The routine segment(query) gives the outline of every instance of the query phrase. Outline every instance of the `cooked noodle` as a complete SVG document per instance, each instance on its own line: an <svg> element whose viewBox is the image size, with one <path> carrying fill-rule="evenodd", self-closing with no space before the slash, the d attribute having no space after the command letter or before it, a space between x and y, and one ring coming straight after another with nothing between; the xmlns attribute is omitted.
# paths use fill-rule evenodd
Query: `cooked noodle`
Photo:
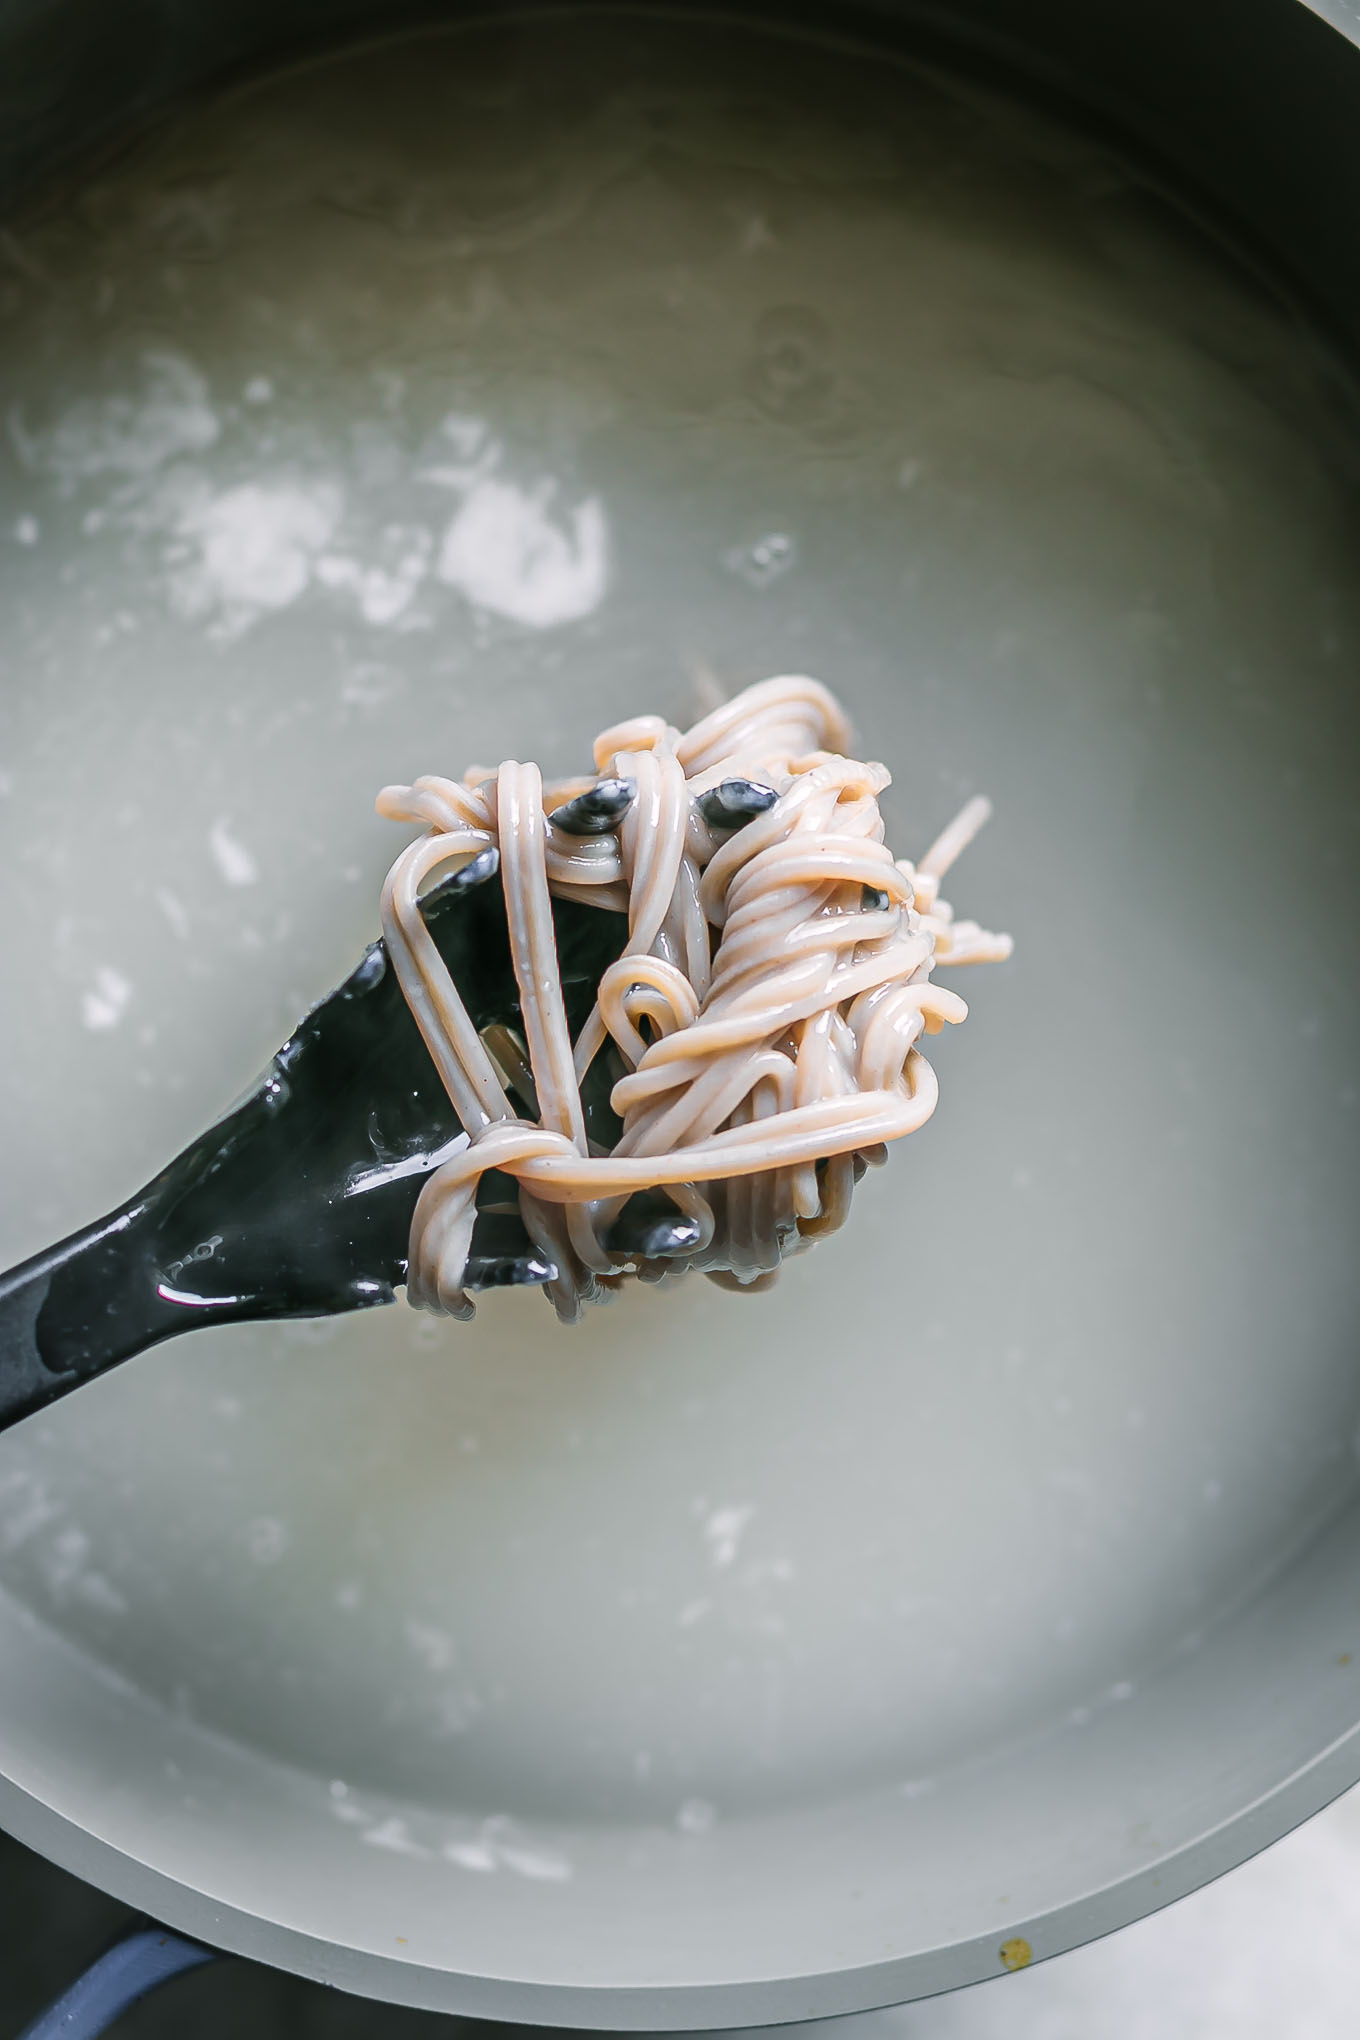
<svg viewBox="0 0 1360 2040"><path fill-rule="evenodd" d="M843 1224L857 1172L931 1115L938 1082L915 1043L967 1014L958 994L929 982L933 965L1004 959L1011 941L952 918L938 884L990 811L973 799L916 867L887 850L877 799L890 774L849 757L850 727L832 694L811 678L774 678L749 688L683 734L652 715L614 725L594 745L597 775L636 783L635 799L613 833L579 837L554 826L552 814L596 783L588 778L542 785L537 766L512 762L453 781L431 776L381 792L379 812L429 830L399 856L383 889L382 929L400 983L469 1142L426 1181L413 1217L406 1296L419 1307L465 1317L472 1307L463 1287L481 1176L493 1168L515 1179L525 1229L560 1271L548 1292L561 1318L572 1320L631 1271L658 1280L669 1264L641 1263L606 1246L612 1224L633 1192L660 1189L700 1228L687 1265L742 1289L768 1285L785 1254ZM497 846L523 1023L524 1055L502 1029L494 1058L469 1017L422 918L418 895L431 874ZM602 976L596 1005L574 1044L568 1032L550 905L552 894L628 913L628 944ZM580 1081L610 1045L622 1068L610 1099L623 1131L607 1154L588 1144ZM704 819L698 797L734 777L775 789L775 803L729 832ZM533 1121L517 1113L506 1084L538 1111Z"/></svg>

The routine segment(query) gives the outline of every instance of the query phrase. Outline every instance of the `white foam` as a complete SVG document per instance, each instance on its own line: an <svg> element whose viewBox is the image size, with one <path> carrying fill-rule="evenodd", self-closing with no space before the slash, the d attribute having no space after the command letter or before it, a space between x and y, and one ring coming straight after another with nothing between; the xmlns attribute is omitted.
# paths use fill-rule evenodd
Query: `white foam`
<svg viewBox="0 0 1360 2040"><path fill-rule="evenodd" d="M248 886L257 883L259 878L258 865L250 852L232 833L226 820L220 817L211 827L208 840L213 858L221 875L227 884L236 887ZM167 915L175 926L174 913L167 908Z"/></svg>
<svg viewBox="0 0 1360 2040"><path fill-rule="evenodd" d="M596 495L563 510L556 509L557 487L548 479L526 488L488 474L474 481L445 533L438 565L439 578L478 607L540 631L582 619L596 610L605 596L609 575L609 533L603 504Z"/></svg>
<svg viewBox="0 0 1360 2040"><path fill-rule="evenodd" d="M94 987L82 996L82 1018L84 1026L91 1031L106 1031L118 1025L132 996L133 988L129 980L112 967L102 966L96 970Z"/></svg>

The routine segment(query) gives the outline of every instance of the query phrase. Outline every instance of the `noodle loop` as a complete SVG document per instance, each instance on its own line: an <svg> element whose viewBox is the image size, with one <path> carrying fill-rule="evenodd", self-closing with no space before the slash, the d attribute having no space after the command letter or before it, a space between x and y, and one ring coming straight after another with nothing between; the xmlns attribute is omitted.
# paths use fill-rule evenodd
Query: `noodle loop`
<svg viewBox="0 0 1360 2040"><path fill-rule="evenodd" d="M584 836L554 826L553 814L597 783L585 778L543 786L536 766L510 762L456 782L430 775L379 795L379 812L428 830L397 859L382 894L383 936L404 993L469 1141L424 1184L413 1218L406 1295L415 1306L459 1316L472 1314L463 1284L481 1175L493 1168L516 1180L525 1230L560 1271L547 1290L560 1316L571 1321L629 1271L657 1281L668 1267L611 1252L606 1237L629 1195L659 1188L699 1230L686 1262L731 1288L766 1288L786 1253L843 1225L858 1172L933 1111L938 1086L916 1042L967 1014L961 998L929 981L933 964L997 960L1010 953L1010 939L958 922L938 896L940 881L990 811L972 800L915 867L886 849L877 797L890 780L883 766L849 758L850 728L835 697L811 678L775 678L749 688L683 734L653 715L633 718L602 733L593 750L598 778L631 782L635 797L613 830ZM419 889L439 867L466 861L497 847L528 1062L515 1091L538 1110L537 1122L520 1116L421 919ZM628 914L628 943L601 978L595 1008L572 1044L558 970L550 900L554 894ZM616 1056L610 1103L623 1128L610 1153L589 1144L580 1086L601 1054ZM729 830L706 819L699 797L734 778L774 791L774 802Z"/></svg>

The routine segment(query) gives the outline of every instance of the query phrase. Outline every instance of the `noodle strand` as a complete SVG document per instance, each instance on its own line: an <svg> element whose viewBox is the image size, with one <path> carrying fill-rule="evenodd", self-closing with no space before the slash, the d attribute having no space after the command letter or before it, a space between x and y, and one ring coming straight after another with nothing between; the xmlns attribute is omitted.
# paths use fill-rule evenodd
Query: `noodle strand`
<svg viewBox="0 0 1360 2040"><path fill-rule="evenodd" d="M836 699L816 680L784 676L753 685L684 733L649 715L607 729L594 745L598 776L633 782L634 800L613 833L579 838L554 825L553 814L596 782L579 778L544 786L536 766L511 762L452 781L430 775L380 793L379 812L427 830L397 858L382 893L382 930L399 981L469 1143L426 1180L413 1219L406 1294L413 1305L462 1317L473 1309L463 1285L481 1176L493 1168L515 1180L526 1231L560 1270L546 1289L560 1316L570 1321L627 1273L662 1280L669 1267L612 1251L606 1235L629 1195L661 1190L700 1231L687 1263L728 1287L767 1288L786 1254L844 1224L857 1175L933 1112L938 1085L916 1042L967 1015L963 1000L929 981L933 966L1004 958L1011 940L953 918L938 885L990 813L986 800L972 799L915 866L887 850L877 796L890 782L883 766L849 758L850 728ZM497 846L528 1067L508 1029L488 1030L488 1054L421 917L420 888L439 867L471 857ZM552 896L628 913L624 953L603 972L594 1009L572 1044L557 961ZM603 1052L618 1056L609 1102L623 1129L610 1153L591 1150L580 1086ZM698 798L730 778L772 788L774 803L729 834L705 821ZM517 1116L501 1072L539 1118Z"/></svg>

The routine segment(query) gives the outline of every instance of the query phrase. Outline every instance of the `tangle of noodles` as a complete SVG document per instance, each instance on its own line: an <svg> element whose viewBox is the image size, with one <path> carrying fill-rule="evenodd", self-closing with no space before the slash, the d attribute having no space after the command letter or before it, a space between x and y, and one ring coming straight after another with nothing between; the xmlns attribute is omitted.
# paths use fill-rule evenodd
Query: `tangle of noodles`
<svg viewBox="0 0 1360 2040"><path fill-rule="evenodd" d="M883 766L849 758L850 728L836 699L814 679L785 677L754 685L684 733L649 715L607 729L594 744L596 775L635 782L636 796L614 833L583 837L554 828L553 813L596 782L586 778L543 785L537 766L512 762L453 781L433 776L381 792L380 813L428 829L396 859L383 891L382 923L389 956L469 1143L428 1178L414 1212L406 1293L414 1305L463 1317L472 1313L463 1285L481 1175L494 1168L515 1179L525 1228L560 1270L548 1293L564 1320L603 1297L630 1271L657 1281L669 1267L612 1254L603 1242L633 1192L660 1189L699 1226L699 1243L685 1264L742 1289L768 1285L785 1253L842 1225L862 1165L923 1123L936 1105L937 1081L916 1043L967 1014L962 999L929 981L933 966L1004 958L1011 942L953 918L938 883L990 812L984 800L971 801L917 866L890 855L876 797L890 781ZM438 868L462 863L497 846L525 1039L492 1057L466 1011L420 914L419 889ZM628 914L625 952L602 974L596 1006L573 1044L568 1031L549 902L553 893ZM617 1057L611 1103L623 1129L611 1152L591 1151L580 1082L600 1054ZM696 802L707 791L737 776L774 789L775 804L732 831L709 826ZM518 1114L503 1082L537 1105L536 1121Z"/></svg>

